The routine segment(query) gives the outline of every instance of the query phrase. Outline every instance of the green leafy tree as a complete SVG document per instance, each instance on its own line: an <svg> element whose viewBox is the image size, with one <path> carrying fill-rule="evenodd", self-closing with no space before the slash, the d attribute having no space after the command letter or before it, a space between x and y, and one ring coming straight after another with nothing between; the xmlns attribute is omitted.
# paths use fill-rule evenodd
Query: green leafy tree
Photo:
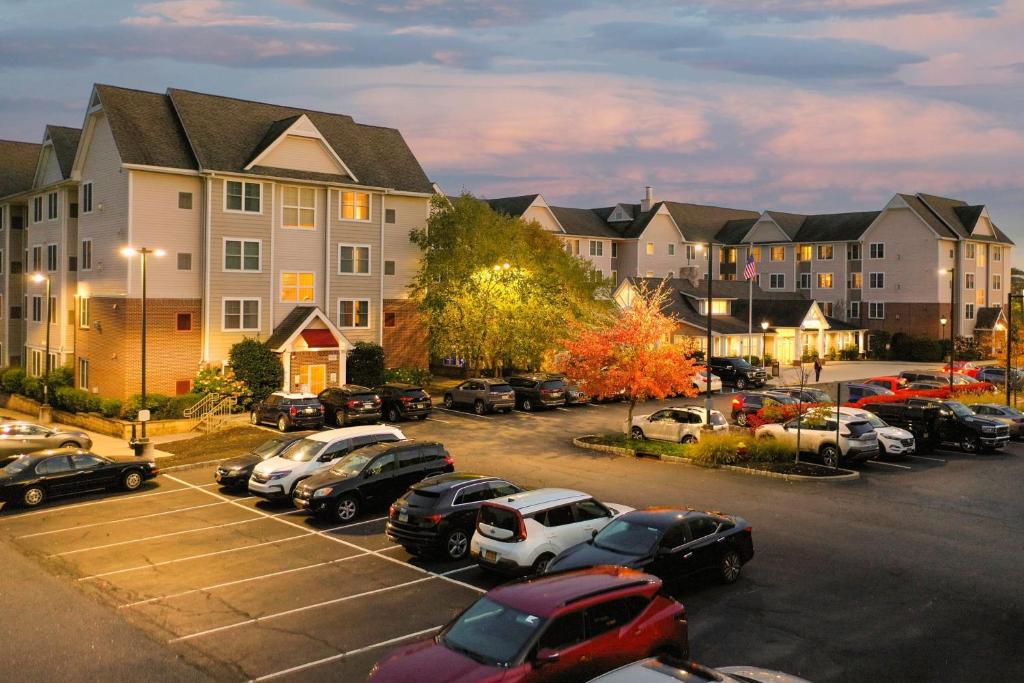
<svg viewBox="0 0 1024 683"><path fill-rule="evenodd" d="M279 357L263 342L250 338L246 338L232 346L229 352L229 361L235 377L247 386L252 398L256 401L261 401L272 392L281 388L283 381L283 368Z"/></svg>
<svg viewBox="0 0 1024 683"><path fill-rule="evenodd" d="M352 350L348 355L346 369L347 383L371 387L381 384L384 380L384 352L382 346L369 342L357 342Z"/></svg>
<svg viewBox="0 0 1024 683"><path fill-rule="evenodd" d="M488 205L466 193L450 202L442 197L435 198L426 229L413 232L411 239L424 252L420 269L411 286L429 333L430 350L435 357L455 356L466 359L472 369L493 368L496 372L503 366L537 368L552 354L568 322L589 320L612 305L606 296L609 285L591 264L566 252L558 238L535 223L495 213Z"/></svg>

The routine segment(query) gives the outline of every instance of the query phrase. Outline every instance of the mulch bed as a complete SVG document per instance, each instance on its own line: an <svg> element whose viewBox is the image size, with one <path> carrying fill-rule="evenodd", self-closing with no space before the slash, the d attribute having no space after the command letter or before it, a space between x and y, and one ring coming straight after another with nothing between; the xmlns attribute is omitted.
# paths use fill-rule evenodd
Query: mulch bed
<svg viewBox="0 0 1024 683"><path fill-rule="evenodd" d="M817 477L831 477L849 475L848 471L841 469L835 469L805 462L797 463L791 462L779 463L741 462L734 465L751 469L763 470L783 474Z"/></svg>

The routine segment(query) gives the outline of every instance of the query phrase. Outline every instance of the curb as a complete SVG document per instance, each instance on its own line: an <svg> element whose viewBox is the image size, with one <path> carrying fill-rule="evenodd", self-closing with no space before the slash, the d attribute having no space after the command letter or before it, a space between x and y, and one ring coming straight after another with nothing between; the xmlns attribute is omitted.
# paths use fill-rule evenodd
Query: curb
<svg viewBox="0 0 1024 683"><path fill-rule="evenodd" d="M166 467L160 467L160 472L171 471L184 471L192 469L198 469L213 464L221 462L235 456L225 456L225 457L194 463L189 463L178 465L174 465Z"/></svg>
<svg viewBox="0 0 1024 683"><path fill-rule="evenodd" d="M836 482L858 480L861 472L839 468L844 474L834 476L822 477L774 472L767 470L749 468L733 465L718 465L704 469L721 469L754 476L761 476L766 478L802 482ZM598 435L585 435L581 437L573 437L573 445L579 448L609 453L622 457L644 457L654 459L671 464L704 467L695 463L689 458L665 455L639 456L635 450L631 449L590 443L583 440Z"/></svg>

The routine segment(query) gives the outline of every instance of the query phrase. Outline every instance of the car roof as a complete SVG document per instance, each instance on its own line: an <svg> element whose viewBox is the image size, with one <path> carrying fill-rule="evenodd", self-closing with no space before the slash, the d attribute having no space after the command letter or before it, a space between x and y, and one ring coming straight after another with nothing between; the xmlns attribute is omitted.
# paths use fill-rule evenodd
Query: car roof
<svg viewBox="0 0 1024 683"><path fill-rule="evenodd" d="M428 490L435 493L442 493L458 486L475 483L500 480L497 477L472 473L458 472L452 472L433 476L422 480L411 487L415 490Z"/></svg>
<svg viewBox="0 0 1024 683"><path fill-rule="evenodd" d="M622 515L617 519L625 519L632 522L664 529L679 521L692 517L700 517L710 514L686 508L672 507L650 507L645 509L633 510Z"/></svg>
<svg viewBox="0 0 1024 683"><path fill-rule="evenodd" d="M389 434L397 436L400 439L404 439L406 435L398 428L393 426L373 424L371 425L359 425L317 432L311 434L305 438L326 443L334 441L338 439L380 434Z"/></svg>
<svg viewBox="0 0 1024 683"><path fill-rule="evenodd" d="M366 446L359 449L359 453L372 457L376 455L394 450L405 450L413 447L436 446L443 448L441 442L421 440L405 439L403 440L388 442L382 442Z"/></svg>
<svg viewBox="0 0 1024 683"><path fill-rule="evenodd" d="M482 382L489 384L507 384L507 379L503 377L501 378L491 378L477 377L467 379L462 382L463 383L471 381Z"/></svg>
<svg viewBox="0 0 1024 683"><path fill-rule="evenodd" d="M898 381L902 378L894 375L883 375L881 376L870 377L867 381L885 380Z"/></svg>
<svg viewBox="0 0 1024 683"><path fill-rule="evenodd" d="M507 584L489 591L485 596L500 603L534 615L551 616L565 605L598 595L637 586L656 586L660 588L661 580L651 575L631 569L619 567L601 566L592 568L545 575Z"/></svg>
<svg viewBox="0 0 1024 683"><path fill-rule="evenodd" d="M524 514L556 505L564 504L581 500L590 499L590 495L576 490L557 488L543 488L523 492L489 501L491 503L517 510Z"/></svg>
<svg viewBox="0 0 1024 683"><path fill-rule="evenodd" d="M36 451L30 454L32 457L45 458L43 457L66 455L70 456L79 455L94 455L88 450L75 447L67 447L65 448L59 448Z"/></svg>
<svg viewBox="0 0 1024 683"><path fill-rule="evenodd" d="M672 681L686 683L706 683L737 680L731 677L727 678L720 673L692 662L663 661L655 656L630 663L592 679L592 683L668 683Z"/></svg>
<svg viewBox="0 0 1024 683"><path fill-rule="evenodd" d="M295 400L298 399L317 399L316 395L310 393L296 392L286 392L280 391L278 392L273 392L274 395L287 399Z"/></svg>
<svg viewBox="0 0 1024 683"><path fill-rule="evenodd" d="M402 383L398 383L390 382L379 385L380 387L385 388L392 388L404 390L415 389L421 389L421 386L412 384Z"/></svg>

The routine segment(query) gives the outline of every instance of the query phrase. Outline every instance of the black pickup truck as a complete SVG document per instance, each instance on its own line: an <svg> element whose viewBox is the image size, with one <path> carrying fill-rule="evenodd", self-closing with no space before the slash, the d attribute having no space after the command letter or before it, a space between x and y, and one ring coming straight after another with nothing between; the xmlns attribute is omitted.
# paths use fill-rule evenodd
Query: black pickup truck
<svg viewBox="0 0 1024 683"><path fill-rule="evenodd" d="M957 445L963 452L974 453L1002 448L1009 440L1009 428L1005 424L977 415L959 401L922 398L911 398L902 403L886 403L868 404L864 406L891 425L911 431L915 437L919 452L931 450L944 443Z"/></svg>

